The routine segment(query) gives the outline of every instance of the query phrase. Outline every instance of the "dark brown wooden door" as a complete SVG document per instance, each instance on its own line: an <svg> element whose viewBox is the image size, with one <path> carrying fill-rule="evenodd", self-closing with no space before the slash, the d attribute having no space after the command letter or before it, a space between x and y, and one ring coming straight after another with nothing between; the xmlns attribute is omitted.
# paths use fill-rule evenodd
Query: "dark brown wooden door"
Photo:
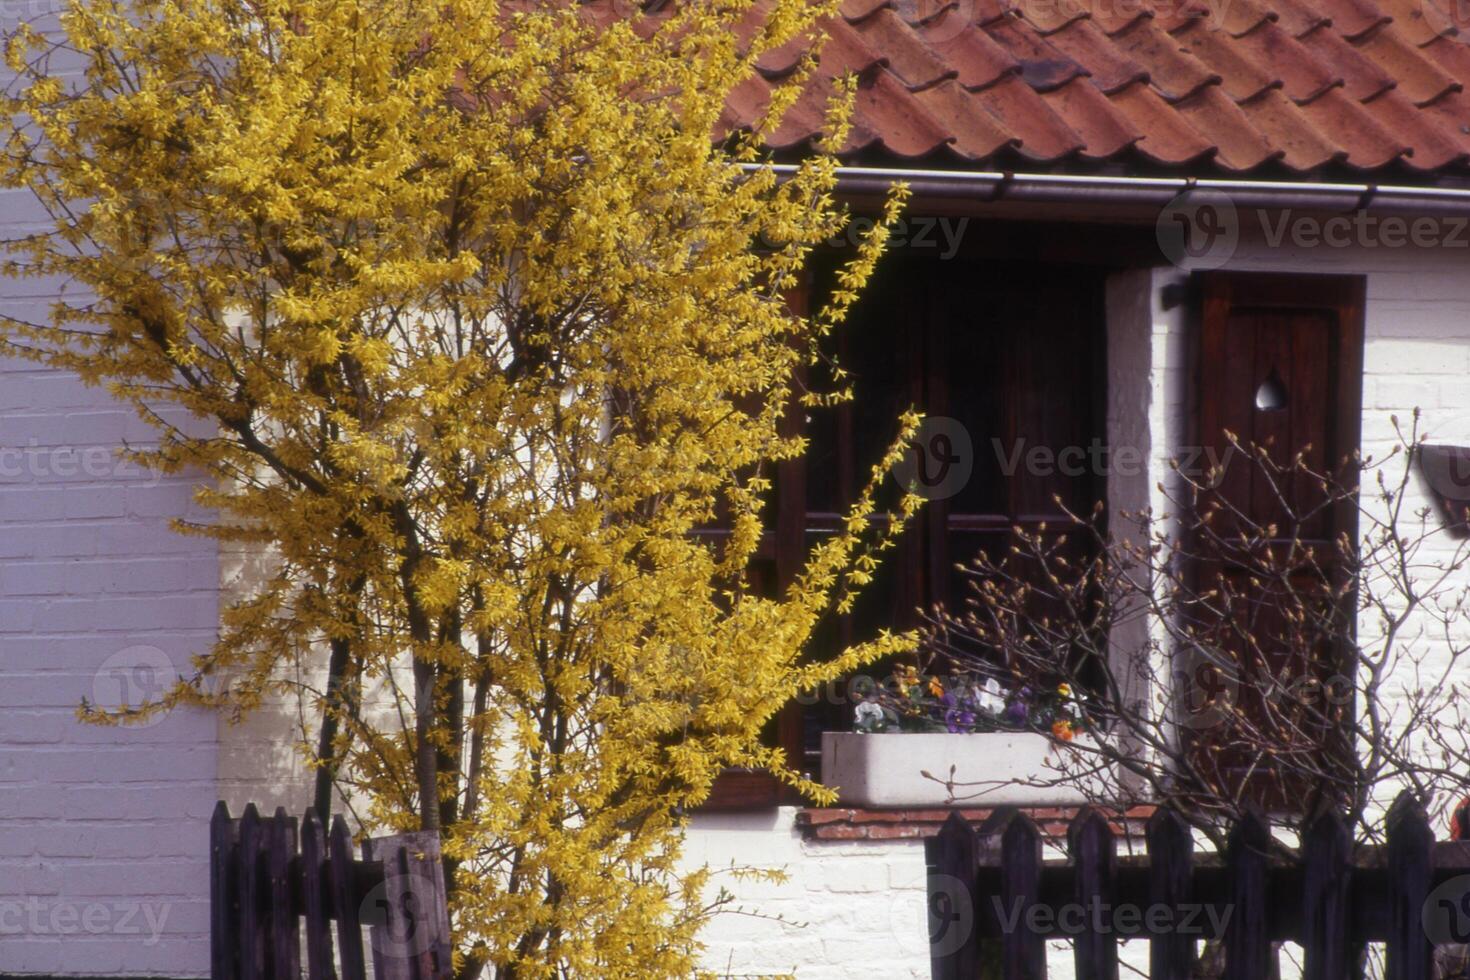
<svg viewBox="0 0 1470 980"><path fill-rule="evenodd" d="M1219 712L1210 724L1192 732L1195 764L1226 787L1247 787L1249 793L1272 805L1298 800L1320 780L1308 776L1332 771L1350 704L1339 703L1347 665L1341 637L1351 629L1351 604L1341 593L1352 559L1340 547L1339 535L1356 535L1356 510L1351 501L1335 501L1314 475L1288 469L1299 453L1307 470L1352 483L1352 456L1358 449L1361 406L1363 279L1354 277L1211 273L1201 276L1202 306L1198 346L1196 458L1221 461L1217 483L1200 498L1201 510L1213 516L1190 536L1196 560L1192 588L1215 597L1201 606L1199 624L1206 642L1231 662L1222 688L1243 711L1238 722ZM1251 451L1263 452L1283 473L1249 459Z"/></svg>

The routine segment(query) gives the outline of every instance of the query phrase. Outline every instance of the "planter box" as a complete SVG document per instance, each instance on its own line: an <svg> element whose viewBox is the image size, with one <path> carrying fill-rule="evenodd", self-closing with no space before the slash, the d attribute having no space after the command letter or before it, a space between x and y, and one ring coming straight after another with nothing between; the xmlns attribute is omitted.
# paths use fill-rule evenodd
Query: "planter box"
<svg viewBox="0 0 1470 980"><path fill-rule="evenodd" d="M822 737L822 783L837 790L841 804L866 807L1041 805L1075 805L1087 802L1084 795L1072 787L1032 787L1009 782L1018 779L1049 779L1056 775L1053 740L1034 732L1004 732L977 734L909 733L866 734L827 732ZM952 778L956 784L952 796L943 781ZM925 770L935 778L924 777Z"/></svg>

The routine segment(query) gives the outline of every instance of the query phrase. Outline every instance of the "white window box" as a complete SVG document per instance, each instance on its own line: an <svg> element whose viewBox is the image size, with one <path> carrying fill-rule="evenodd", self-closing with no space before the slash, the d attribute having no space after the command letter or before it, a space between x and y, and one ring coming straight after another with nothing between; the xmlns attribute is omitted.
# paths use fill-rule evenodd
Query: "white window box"
<svg viewBox="0 0 1470 980"><path fill-rule="evenodd" d="M1057 747L1051 738L1035 732L1001 732L974 734L923 733L891 733L869 734L826 732L822 738L822 783L837 790L841 805L868 807L1039 805L1078 805L1086 802L1086 796L1071 786L1023 786L1015 780L1048 781L1059 775ZM951 779L955 782L952 794L943 781Z"/></svg>

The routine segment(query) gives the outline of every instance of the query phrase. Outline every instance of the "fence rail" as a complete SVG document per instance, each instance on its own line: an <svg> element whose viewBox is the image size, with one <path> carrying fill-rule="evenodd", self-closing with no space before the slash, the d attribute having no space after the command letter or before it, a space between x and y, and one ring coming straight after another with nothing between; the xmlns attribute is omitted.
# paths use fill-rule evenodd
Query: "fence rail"
<svg viewBox="0 0 1470 980"><path fill-rule="evenodd" d="M252 803L234 820L224 802L218 803L211 821L211 977L219 980L366 980L363 927L368 925L375 980L447 980L452 975L446 895L438 837L429 832L370 839L364 843L362 859L356 858L353 839L340 815L327 831L313 810L298 821L282 809L264 819Z"/></svg>
<svg viewBox="0 0 1470 980"><path fill-rule="evenodd" d="M1437 843L1424 810L1406 793L1388 811L1385 847L1356 847L1340 814L1325 808L1309 821L1296 850L1284 858L1264 815L1249 815L1232 828L1224 855L1195 855L1191 830L1178 812L1161 807L1146 827L1146 857L1119 859L1116 831L1102 812L1085 807L1069 827L1066 862L1043 862L1043 837L1033 820L1014 808L999 809L977 830L956 813L926 845L931 959L933 980L969 980L994 976L997 960L1001 980L1041 980L1045 975L1046 940L1072 939L1077 980L1116 980L1119 973L1118 942L1122 937L1148 940L1151 980L1190 980L1200 939L1223 939L1225 980L1260 980L1268 976L1274 942L1293 941L1303 946L1306 980L1346 980L1365 943L1384 943L1387 980L1431 980L1434 942L1470 942L1470 844Z"/></svg>

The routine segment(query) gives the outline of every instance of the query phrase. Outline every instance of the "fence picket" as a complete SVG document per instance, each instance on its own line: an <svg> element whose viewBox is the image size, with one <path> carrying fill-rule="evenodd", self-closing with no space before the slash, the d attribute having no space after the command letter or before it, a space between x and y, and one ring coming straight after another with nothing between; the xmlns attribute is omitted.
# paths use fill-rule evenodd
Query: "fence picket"
<svg viewBox="0 0 1470 980"><path fill-rule="evenodd" d="M262 871L266 832L254 803L247 805L242 815L239 830L238 866L239 870L239 980L267 980L266 942L267 923L260 914L265 904L265 883Z"/></svg>
<svg viewBox="0 0 1470 980"><path fill-rule="evenodd" d="M308 809L301 821L300 860L303 907L305 926L308 980L337 980L331 943L326 889L327 883L326 841L320 818L314 809Z"/></svg>
<svg viewBox="0 0 1470 980"><path fill-rule="evenodd" d="M1074 939L1077 976L1083 980L1115 980L1116 935L1101 943L1089 932L1090 914L1078 922L1061 914L1062 906L1076 902L1089 912L1096 898L1115 909L1138 901L1149 903L1141 922L1151 942L1148 976L1154 980L1192 980L1198 936L1224 935L1224 980L1261 980L1276 975L1272 942L1295 941L1305 949L1305 980L1345 980L1362 972L1359 954L1370 942L1387 945L1387 980L1431 980L1435 953L1421 916L1430 891L1470 874L1470 844L1436 842L1424 808L1407 792L1388 811L1386 846L1356 845L1340 812L1326 805L1305 821L1297 854L1274 842L1269 822L1259 810L1250 811L1229 830L1223 854L1195 863L1191 826L1179 812L1163 807L1153 813L1146 826L1147 861L1116 858L1117 840L1101 814L1089 809L1077 814L1067 832L1069 861L1042 864L1041 833L1027 816L1012 806L995 810L977 835L959 814L951 814L938 836L925 844L930 876L931 926L935 923L935 895L961 893L972 908L976 955L968 960L955 956L954 933L931 928L931 972L935 980L1036 980L1045 976L1045 944L1048 939ZM1000 973L986 956L991 943L1000 947ZM954 880L971 886L955 889Z"/></svg>
<svg viewBox="0 0 1470 980"><path fill-rule="evenodd" d="M1094 915L1112 904L1116 858L1116 841L1111 827L1101 812L1086 806L1076 816L1068 830L1068 849L1075 868L1073 898L1083 912L1083 931L1074 940L1075 971L1078 980L1118 980L1118 952L1115 935L1110 923L1101 923L1102 929L1095 929Z"/></svg>
<svg viewBox="0 0 1470 980"><path fill-rule="evenodd" d="M445 882L438 834L432 832L403 834L367 840L364 850L365 860L382 862L384 878L380 894L385 921L374 924L371 930L375 977L379 980L451 980L453 974Z"/></svg>
<svg viewBox="0 0 1470 980"><path fill-rule="evenodd" d="M1185 820L1173 808L1161 807L1152 815L1145 830L1149 863L1148 895L1150 905L1171 910L1170 928L1150 935L1150 976L1155 980L1189 980L1195 958L1195 939L1178 928L1183 908L1193 900L1193 836Z"/></svg>
<svg viewBox="0 0 1470 980"><path fill-rule="evenodd" d="M1303 869L1302 907L1303 925L1302 943L1305 955L1304 980L1338 980L1348 976L1349 941L1347 932L1351 867L1351 837L1340 813L1331 807L1324 807L1311 821L1302 835L1301 854Z"/></svg>
<svg viewBox="0 0 1470 980"><path fill-rule="evenodd" d="M1432 949L1422 925L1422 911L1431 888L1432 862L1434 834L1424 810L1412 793L1407 790L1396 799L1387 816L1387 862L1390 891L1390 926L1386 952L1386 980L1428 980L1432 966Z"/></svg>
<svg viewBox="0 0 1470 980"><path fill-rule="evenodd" d="M1228 887L1232 914L1226 930L1226 964L1224 980L1261 980L1268 976L1271 948L1266 928L1267 866L1271 835L1269 824L1259 811L1251 810L1239 821L1227 841Z"/></svg>
<svg viewBox="0 0 1470 980"><path fill-rule="evenodd" d="M283 808L278 808L270 824L269 831L267 868L269 884L270 914L270 935L273 969L272 976L278 980L300 980L300 954L299 929L292 885L293 862L297 846L297 827L295 819L289 816Z"/></svg>
<svg viewBox="0 0 1470 980"><path fill-rule="evenodd" d="M362 896L358 894L357 878L353 870L353 842L345 822L340 814L334 818L329 840L329 874L334 915L337 921L339 964L343 980L367 980L360 919Z"/></svg>
<svg viewBox="0 0 1470 980"><path fill-rule="evenodd" d="M228 807L221 799L213 812L210 828L211 850L210 858L211 920L211 980L231 980L238 975L237 929L239 924L237 897L238 881L238 823L231 819Z"/></svg>
<svg viewBox="0 0 1470 980"><path fill-rule="evenodd" d="M362 928L372 912L377 980L448 980L452 975L452 951L443 860L437 831L402 834L370 840L360 861L345 820L338 814L327 833L319 813L309 810L300 822L279 807L269 819L262 818L256 804L248 804L239 820L232 820L227 803L219 801L210 818L211 980L302 980L302 934L306 936L306 980L367 980ZM335 955L330 920L337 922Z"/></svg>
<svg viewBox="0 0 1470 980"><path fill-rule="evenodd" d="M973 829L960 813L952 811L936 836L925 841L926 859L929 868L927 902L931 957L931 973L934 980L973 980L978 974L979 933L977 917L979 911L975 897L976 876L979 864L978 839Z"/></svg>
<svg viewBox="0 0 1470 980"><path fill-rule="evenodd" d="M985 826L987 835L998 838L1000 846L1001 878L999 891L1001 903L999 913L1009 924L1001 929L1002 971L1005 980L1042 980L1046 975L1044 936L1031 928L1029 911L1039 901L1042 864L1042 841L1038 828L1029 817L1012 807L1005 807L995 812Z"/></svg>

